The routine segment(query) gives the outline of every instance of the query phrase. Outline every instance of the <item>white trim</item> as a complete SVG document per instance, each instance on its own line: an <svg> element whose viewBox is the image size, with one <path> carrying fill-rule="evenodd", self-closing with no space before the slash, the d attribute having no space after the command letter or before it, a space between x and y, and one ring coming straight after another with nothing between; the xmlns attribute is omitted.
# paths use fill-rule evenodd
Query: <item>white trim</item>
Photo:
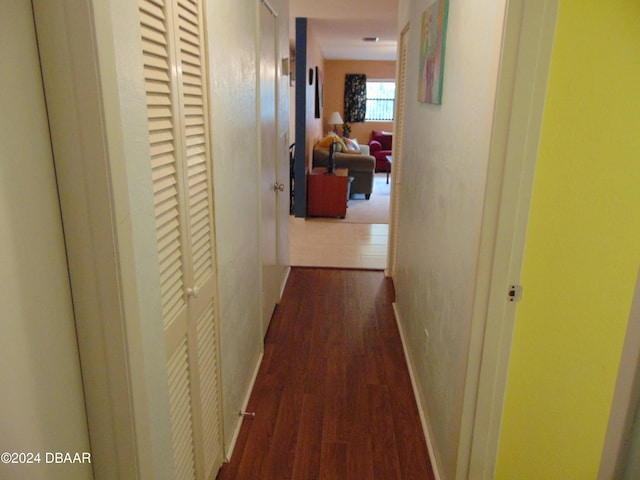
<svg viewBox="0 0 640 480"><path fill-rule="evenodd" d="M264 353L261 352L256 363L252 377L245 395L245 397L241 407L238 413L238 417L234 431L229 444L225 446L225 463L229 462L233 453L242 425L243 418L240 414L240 412L246 411L261 365Z"/></svg>
<svg viewBox="0 0 640 480"><path fill-rule="evenodd" d="M391 174L391 193L389 209L389 224L387 258L387 263L385 273L386 277L394 277L396 272L398 252L398 237L400 213L400 193L403 187L402 182L402 168L404 127L406 112L407 68L410 23L407 23L402 30L399 37L397 53L396 74L396 95L394 103L394 113L393 134L395 138L394 155L394 164Z"/></svg>
<svg viewBox="0 0 640 480"><path fill-rule="evenodd" d="M274 17L278 17L277 11L275 9L267 0L261 0L261 2L270 12Z"/></svg>
<svg viewBox="0 0 640 480"><path fill-rule="evenodd" d="M439 472L438 463L435 452L436 452L431 439L432 435L426 413L424 410L422 400L414 371L413 365L406 341L404 332L400 318L400 314L395 301L392 305L396 321L402 342L403 350L408 369L419 414L423 431L427 445L430 460L434 475L435 480L441 480L442 478Z"/></svg>
<svg viewBox="0 0 640 480"><path fill-rule="evenodd" d="M287 266L285 270L285 273L282 280L281 285L279 299L282 299L291 270L291 266Z"/></svg>
<svg viewBox="0 0 640 480"><path fill-rule="evenodd" d="M639 272L632 307L627 328L608 425L598 476L598 480L606 480L616 478L621 478L625 470L630 446L631 431L640 399L640 270Z"/></svg>
<svg viewBox="0 0 640 480"><path fill-rule="evenodd" d="M458 479L494 479L495 471L515 317L516 304L507 300L508 284L519 284L542 121L559 0L509 0L506 13L493 127L481 242L468 365L456 473Z"/></svg>

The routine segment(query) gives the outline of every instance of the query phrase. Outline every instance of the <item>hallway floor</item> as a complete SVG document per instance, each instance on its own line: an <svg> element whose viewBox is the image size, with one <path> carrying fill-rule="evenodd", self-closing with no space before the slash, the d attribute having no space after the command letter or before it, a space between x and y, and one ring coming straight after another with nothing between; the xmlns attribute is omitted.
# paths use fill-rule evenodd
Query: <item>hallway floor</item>
<svg viewBox="0 0 640 480"><path fill-rule="evenodd" d="M374 224L346 223L326 221L322 219L307 219L290 216L290 262L292 266L303 266L345 268L385 270L387 262L387 249L389 224Z"/></svg>
<svg viewBox="0 0 640 480"><path fill-rule="evenodd" d="M256 414L244 420L232 458L220 471L218 480L333 479L404 479L430 479L434 478L399 334L392 309L394 295L392 281L377 271L293 268L282 300L273 316L265 341L265 353L247 410Z"/></svg>

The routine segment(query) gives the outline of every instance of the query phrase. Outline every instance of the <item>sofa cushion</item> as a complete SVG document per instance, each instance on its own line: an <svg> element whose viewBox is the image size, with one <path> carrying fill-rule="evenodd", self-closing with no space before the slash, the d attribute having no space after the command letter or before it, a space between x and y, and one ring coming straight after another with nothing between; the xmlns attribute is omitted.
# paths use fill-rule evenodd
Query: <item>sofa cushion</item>
<svg viewBox="0 0 640 480"><path fill-rule="evenodd" d="M317 145L324 148L329 148L332 143L337 143L337 151L342 152L349 150L342 138L340 138L336 133L331 132L320 141L319 141Z"/></svg>
<svg viewBox="0 0 640 480"><path fill-rule="evenodd" d="M329 134L326 136L318 142L318 146L325 148L329 148L330 145L336 141L336 136L332 134Z"/></svg>
<svg viewBox="0 0 640 480"><path fill-rule="evenodd" d="M362 154L335 153L334 156L336 168L348 168L350 172L368 172L372 174L375 168L375 157L368 155ZM313 153L313 167L327 167L329 158L329 150L323 147L315 146Z"/></svg>
<svg viewBox="0 0 640 480"><path fill-rule="evenodd" d="M345 137L343 140L347 148L348 149L344 152L347 153L361 153L361 150L359 145L357 141L357 139L352 139Z"/></svg>

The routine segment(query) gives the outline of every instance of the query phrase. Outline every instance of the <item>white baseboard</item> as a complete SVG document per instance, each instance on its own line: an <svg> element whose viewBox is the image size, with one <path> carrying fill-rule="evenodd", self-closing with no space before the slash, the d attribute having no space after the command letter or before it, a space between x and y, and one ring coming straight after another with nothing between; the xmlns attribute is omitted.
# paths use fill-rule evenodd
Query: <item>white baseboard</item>
<svg viewBox="0 0 640 480"><path fill-rule="evenodd" d="M282 299L287 282L291 271L291 266L287 267L286 272L284 276L281 284L280 293L279 299Z"/></svg>
<svg viewBox="0 0 640 480"><path fill-rule="evenodd" d="M413 362L409 352L399 312L396 303L392 303L394 314L399 331L410 376L413 390L418 409L423 431L427 445L428 452L434 474L435 480L442 480L439 471L437 458L435 454L434 446L431 440L432 437L427 418L426 413L423 408L423 404L414 371Z"/></svg>
<svg viewBox="0 0 640 480"><path fill-rule="evenodd" d="M241 409L237 412L238 416L234 430L234 432L228 445L225 450L225 457L224 461L228 463L232 455L241 429L243 418L239 413L246 411L259 371L262 361L264 353L261 352L256 363L253 374L243 401Z"/></svg>

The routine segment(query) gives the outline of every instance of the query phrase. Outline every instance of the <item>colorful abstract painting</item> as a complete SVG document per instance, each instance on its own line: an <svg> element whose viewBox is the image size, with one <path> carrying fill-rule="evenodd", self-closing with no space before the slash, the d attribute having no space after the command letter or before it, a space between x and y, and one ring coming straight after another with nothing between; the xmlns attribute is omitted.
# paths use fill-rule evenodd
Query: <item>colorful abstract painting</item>
<svg viewBox="0 0 640 480"><path fill-rule="evenodd" d="M420 72L418 98L421 102L436 104L442 104L442 87L443 83L446 28L448 9L448 0L435 0L425 11L422 18L420 62Z"/></svg>

